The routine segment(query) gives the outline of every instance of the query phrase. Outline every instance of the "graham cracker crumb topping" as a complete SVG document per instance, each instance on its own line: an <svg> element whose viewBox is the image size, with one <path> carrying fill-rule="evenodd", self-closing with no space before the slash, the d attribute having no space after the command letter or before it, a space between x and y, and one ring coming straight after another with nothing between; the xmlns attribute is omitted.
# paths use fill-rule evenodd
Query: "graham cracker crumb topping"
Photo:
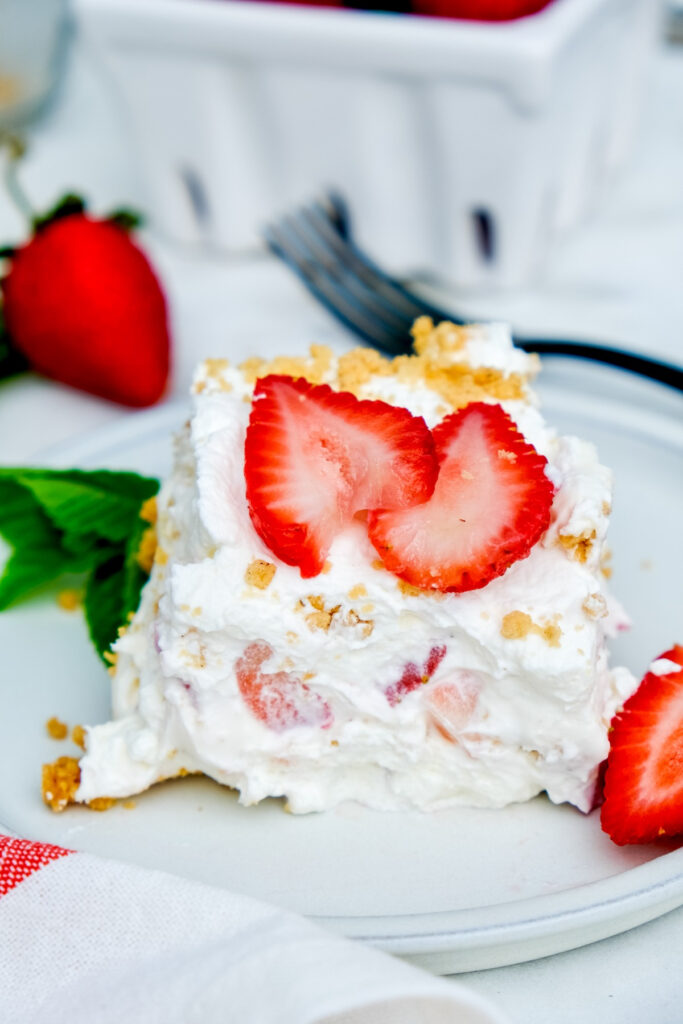
<svg viewBox="0 0 683 1024"><path fill-rule="evenodd" d="M194 385L193 389L195 393L201 393L205 391L207 387L207 383L210 383L213 391L219 391L230 392L232 389L232 385L229 381L225 379L225 372L230 366L229 361L224 358L206 358L202 366L206 379L197 381Z"/></svg>
<svg viewBox="0 0 683 1024"><path fill-rule="evenodd" d="M367 595L367 590L364 584L361 583L354 586L348 591L348 595L350 599L355 600L359 598Z"/></svg>
<svg viewBox="0 0 683 1024"><path fill-rule="evenodd" d="M156 523L158 512L156 495L144 501L140 509L139 516L142 520L152 525Z"/></svg>
<svg viewBox="0 0 683 1024"><path fill-rule="evenodd" d="M612 577L613 571L612 567L610 564L612 558L612 554L609 548L605 547L601 556L600 565L600 570L604 578L608 579Z"/></svg>
<svg viewBox="0 0 683 1024"><path fill-rule="evenodd" d="M246 583L259 589L263 590L267 589L273 579L276 572L276 566L270 562L260 559L255 559L249 565L246 570L244 578Z"/></svg>
<svg viewBox="0 0 683 1024"><path fill-rule="evenodd" d="M106 797L97 797L87 803L88 808L97 812L102 812L111 808L116 802L116 798Z"/></svg>
<svg viewBox="0 0 683 1024"><path fill-rule="evenodd" d="M71 738L74 743L82 749L85 749L85 742L86 732L83 726L78 724L73 727Z"/></svg>
<svg viewBox="0 0 683 1024"><path fill-rule="evenodd" d="M572 558L581 563L586 563L591 552L596 536L596 531L594 529L590 531L585 531L579 535L561 534L557 537L560 544L568 553Z"/></svg>
<svg viewBox="0 0 683 1024"><path fill-rule="evenodd" d="M43 765L42 772L42 794L44 802L55 812L61 812L71 803L75 803L75 796L80 783L80 768L78 760L72 757L60 757L55 762Z"/></svg>
<svg viewBox="0 0 683 1024"><path fill-rule="evenodd" d="M302 357L279 356L269 361L257 357L253 357L243 362L239 367L247 382L253 384L259 378L272 374L280 374L298 378L304 378L314 384L324 383L333 360L332 350L326 346L318 345L312 345L309 350L309 355Z"/></svg>
<svg viewBox="0 0 683 1024"><path fill-rule="evenodd" d="M421 597L429 597L433 599L442 600L446 595L442 592L430 589L425 589L417 587L400 578L396 580L398 588L404 596Z"/></svg>
<svg viewBox="0 0 683 1024"><path fill-rule="evenodd" d="M47 733L52 739L60 741L65 739L68 734L68 725L60 720L55 715L46 722L46 729Z"/></svg>
<svg viewBox="0 0 683 1024"><path fill-rule="evenodd" d="M337 605L329 609L322 608L314 611L305 616L305 620L310 630L319 630L328 631L335 616L340 609L342 605Z"/></svg>
<svg viewBox="0 0 683 1024"><path fill-rule="evenodd" d="M81 592L75 589L64 589L59 592L57 596L57 603L62 610L70 612L74 611L81 605Z"/></svg>
<svg viewBox="0 0 683 1024"><path fill-rule="evenodd" d="M531 634L539 635L550 647L559 647L562 631L557 622L558 616L554 616L553 620L545 623L536 623L527 613L520 611L514 611L505 615L502 619L500 633L505 639L522 639Z"/></svg>
<svg viewBox="0 0 683 1024"><path fill-rule="evenodd" d="M329 611L311 611L306 617L306 624L309 630L325 630L326 634L330 628L335 614L339 609L340 605Z"/></svg>
<svg viewBox="0 0 683 1024"><path fill-rule="evenodd" d="M339 357L337 368L337 386L344 391L349 391L356 394L373 375L391 375L391 362L375 350L367 348L357 348Z"/></svg>
<svg viewBox="0 0 683 1024"><path fill-rule="evenodd" d="M168 555L166 551L161 546L157 546L156 551L154 555L154 563L162 566L167 564L168 560Z"/></svg>
<svg viewBox="0 0 683 1024"><path fill-rule="evenodd" d="M388 359L372 349L358 348L339 357L335 381L329 381L340 389L364 398L363 389L373 376L394 377L405 383L425 386L438 394L445 403L444 414L476 400L502 400L523 399L527 397L527 376L517 373L506 373L500 369L484 366L474 366L458 357L465 345L469 334L469 328L443 322L435 326L429 317L421 317L414 323L415 354Z"/></svg>
<svg viewBox="0 0 683 1024"><path fill-rule="evenodd" d="M157 535L155 526L152 525L145 529L142 535L136 556L136 560L143 572L150 573L155 560L155 556L157 552Z"/></svg>
<svg viewBox="0 0 683 1024"><path fill-rule="evenodd" d="M582 604L582 608L588 617L595 619L606 617L608 613L607 602L602 594L597 592L589 595Z"/></svg>
<svg viewBox="0 0 683 1024"><path fill-rule="evenodd" d="M372 633L374 629L374 620L362 618L352 607L348 612L344 620L344 625L354 627L360 624L361 628L361 634L363 638L368 638Z"/></svg>
<svg viewBox="0 0 683 1024"><path fill-rule="evenodd" d="M411 332L414 342L415 351L420 355L429 353L433 356L439 356L448 355L463 348L466 343L468 335L467 328L444 320L435 326L432 319L427 316L421 316L415 320Z"/></svg>
<svg viewBox="0 0 683 1024"><path fill-rule="evenodd" d="M113 676L115 674L118 657L118 653L111 651L105 651L103 654L103 659L109 663L107 670L108 673Z"/></svg>

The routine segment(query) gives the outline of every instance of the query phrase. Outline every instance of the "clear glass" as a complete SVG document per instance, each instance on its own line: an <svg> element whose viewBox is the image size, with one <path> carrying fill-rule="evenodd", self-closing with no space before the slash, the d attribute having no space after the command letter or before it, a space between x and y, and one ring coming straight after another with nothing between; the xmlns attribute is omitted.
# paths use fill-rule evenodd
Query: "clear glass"
<svg viewBox="0 0 683 1024"><path fill-rule="evenodd" d="M63 64L68 32L68 0L0 0L0 131L17 129L32 121L41 113L53 94Z"/></svg>

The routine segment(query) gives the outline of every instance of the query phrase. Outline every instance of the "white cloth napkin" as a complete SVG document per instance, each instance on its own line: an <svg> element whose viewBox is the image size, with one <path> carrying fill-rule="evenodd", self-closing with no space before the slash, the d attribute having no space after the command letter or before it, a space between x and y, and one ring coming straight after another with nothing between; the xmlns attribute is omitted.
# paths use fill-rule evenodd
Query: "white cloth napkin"
<svg viewBox="0 0 683 1024"><path fill-rule="evenodd" d="M291 913L213 887L55 847L0 835L0 1022L6 1024L265 1024L505 1024L507 1018L483 999L454 982L432 976L380 952L337 937Z"/></svg>

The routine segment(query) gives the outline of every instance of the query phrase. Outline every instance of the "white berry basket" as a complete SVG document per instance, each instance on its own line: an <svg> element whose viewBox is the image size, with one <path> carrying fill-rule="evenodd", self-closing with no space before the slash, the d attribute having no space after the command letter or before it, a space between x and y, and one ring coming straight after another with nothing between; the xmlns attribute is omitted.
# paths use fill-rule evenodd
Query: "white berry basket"
<svg viewBox="0 0 683 1024"><path fill-rule="evenodd" d="M554 235L574 223L599 200L601 189L632 146L649 57L654 49L660 10L659 0L556 0L537 15L512 22L489 24L268 3L207 0L76 0L75 7L84 40L110 69L127 108L134 150L147 185L147 210L158 230L180 242L240 251L255 244L261 224L298 202L333 187L350 201L355 237L379 260L394 271L432 270L461 287L513 286L530 278L542 263Z"/></svg>

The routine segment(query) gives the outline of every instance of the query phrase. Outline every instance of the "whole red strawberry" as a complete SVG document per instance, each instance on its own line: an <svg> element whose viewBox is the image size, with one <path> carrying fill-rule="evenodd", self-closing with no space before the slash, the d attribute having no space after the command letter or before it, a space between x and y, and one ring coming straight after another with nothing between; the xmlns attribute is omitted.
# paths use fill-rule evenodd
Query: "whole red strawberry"
<svg viewBox="0 0 683 1024"><path fill-rule="evenodd" d="M165 296L147 258L130 236L131 219L124 214L101 220L86 214L82 201L69 196L50 215L34 223L35 235L21 248L3 253L10 256L10 269L2 282L3 312L10 347L25 357L31 369L79 389L128 406L143 407L154 403L163 395L169 375L170 347Z"/></svg>

